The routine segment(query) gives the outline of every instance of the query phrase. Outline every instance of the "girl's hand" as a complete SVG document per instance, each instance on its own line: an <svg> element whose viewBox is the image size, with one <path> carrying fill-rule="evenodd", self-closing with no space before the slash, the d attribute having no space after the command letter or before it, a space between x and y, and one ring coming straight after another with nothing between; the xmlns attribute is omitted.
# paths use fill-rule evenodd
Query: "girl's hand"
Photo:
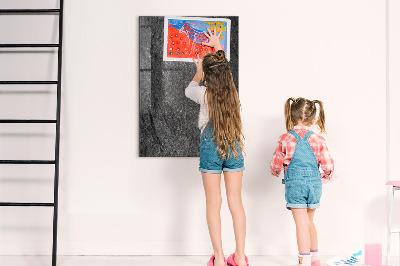
<svg viewBox="0 0 400 266"><path fill-rule="evenodd" d="M279 177L279 175L275 172L271 170L270 169L270 174L274 176Z"/></svg>
<svg viewBox="0 0 400 266"><path fill-rule="evenodd" d="M202 45L204 45L212 47L217 51L220 50L222 50L222 47L220 43L220 36L222 33L222 31L218 32L216 28L212 31L208 28L207 31L208 31L208 35L207 32L202 32L208 37L209 41L208 43L204 43L203 41Z"/></svg>

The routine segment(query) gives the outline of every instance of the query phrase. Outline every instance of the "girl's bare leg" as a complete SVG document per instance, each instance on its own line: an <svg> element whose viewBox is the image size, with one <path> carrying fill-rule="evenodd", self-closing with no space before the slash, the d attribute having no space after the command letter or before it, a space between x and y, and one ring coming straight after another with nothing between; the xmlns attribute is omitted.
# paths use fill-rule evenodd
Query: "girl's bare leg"
<svg viewBox="0 0 400 266"><path fill-rule="evenodd" d="M307 209L307 211L310 223L310 230L309 228L311 244L310 247L311 250L318 250L318 243L317 232L314 224L313 219L316 209Z"/></svg>
<svg viewBox="0 0 400 266"><path fill-rule="evenodd" d="M243 171L238 172L224 172L224 177L226 188L227 197L229 209L232 216L235 236L236 244L235 256L234 260L238 266L246 266L247 264L245 260L245 252L244 254L246 231L246 218L242 202L241 192L242 190L242 183Z"/></svg>
<svg viewBox="0 0 400 266"><path fill-rule="evenodd" d="M296 234L297 238L298 250L300 254L305 254L310 253L311 242L310 235L310 222L309 217L307 213L307 209L296 209L292 208L291 210L296 224Z"/></svg>
<svg viewBox="0 0 400 266"><path fill-rule="evenodd" d="M214 251L215 257L214 266L224 266L224 255L222 247L221 230L221 220L220 216L221 202L221 191L220 186L221 174L214 174L206 173L202 172L203 185L204 187L206 198L206 214L208 227L211 240Z"/></svg>

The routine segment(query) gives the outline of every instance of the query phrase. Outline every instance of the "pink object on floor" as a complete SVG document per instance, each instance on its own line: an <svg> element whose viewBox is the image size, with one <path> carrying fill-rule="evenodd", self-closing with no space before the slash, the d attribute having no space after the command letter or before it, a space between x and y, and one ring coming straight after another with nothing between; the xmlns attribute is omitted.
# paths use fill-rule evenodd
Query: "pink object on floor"
<svg viewBox="0 0 400 266"><path fill-rule="evenodd" d="M400 181L389 181L385 184L388 185L395 186L396 187L400 187Z"/></svg>
<svg viewBox="0 0 400 266"><path fill-rule="evenodd" d="M235 262L235 260L234 262L235 253L234 253L230 255L227 260L227 265L232 266L238 266ZM247 266L249 266L248 260L247 256L245 256L245 260L247 264Z"/></svg>
<svg viewBox="0 0 400 266"><path fill-rule="evenodd" d="M336 180L338 178L337 174L333 174L331 178L330 179L322 178L322 184L327 184L331 182Z"/></svg>
<svg viewBox="0 0 400 266"><path fill-rule="evenodd" d="M213 253L212 255L208 262L207 261L207 266L214 266L214 262L215 256ZM227 262L224 256L224 261L226 266L227 264Z"/></svg>
<svg viewBox="0 0 400 266"><path fill-rule="evenodd" d="M382 266L382 245L379 243L374 243L370 244L365 244L365 263L366 265L375 266Z"/></svg>

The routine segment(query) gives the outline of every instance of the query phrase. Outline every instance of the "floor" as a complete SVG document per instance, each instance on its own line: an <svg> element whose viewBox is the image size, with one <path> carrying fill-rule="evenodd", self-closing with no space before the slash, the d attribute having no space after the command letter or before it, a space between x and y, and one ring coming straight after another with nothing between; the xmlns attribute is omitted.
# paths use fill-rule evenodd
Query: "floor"
<svg viewBox="0 0 400 266"><path fill-rule="evenodd" d="M57 266L139 266L206 266L206 264L208 257L204 256L59 256L57 262ZM47 256L0 256L0 266L51 266L51 258ZM296 264L296 257L282 256L249 256L250 266L288 266ZM390 266L397 265L398 258L393 258L392 262ZM331 257L322 257L323 262ZM323 266L328 264L322 263Z"/></svg>
<svg viewBox="0 0 400 266"><path fill-rule="evenodd" d="M206 266L206 262L210 258L206 256L59 256L57 265L62 266L129 266ZM0 266L44 266L51 265L51 258L47 256L0 256ZM296 261L296 257L274 256L251 256L249 259L252 266L282 266L295 265Z"/></svg>

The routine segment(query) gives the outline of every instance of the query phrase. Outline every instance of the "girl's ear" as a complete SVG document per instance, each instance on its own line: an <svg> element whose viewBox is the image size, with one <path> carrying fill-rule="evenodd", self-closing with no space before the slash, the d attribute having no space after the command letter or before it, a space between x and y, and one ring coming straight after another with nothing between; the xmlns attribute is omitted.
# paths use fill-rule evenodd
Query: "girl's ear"
<svg viewBox="0 0 400 266"><path fill-rule="evenodd" d="M205 76L204 72L203 71L202 76L203 81Z"/></svg>

